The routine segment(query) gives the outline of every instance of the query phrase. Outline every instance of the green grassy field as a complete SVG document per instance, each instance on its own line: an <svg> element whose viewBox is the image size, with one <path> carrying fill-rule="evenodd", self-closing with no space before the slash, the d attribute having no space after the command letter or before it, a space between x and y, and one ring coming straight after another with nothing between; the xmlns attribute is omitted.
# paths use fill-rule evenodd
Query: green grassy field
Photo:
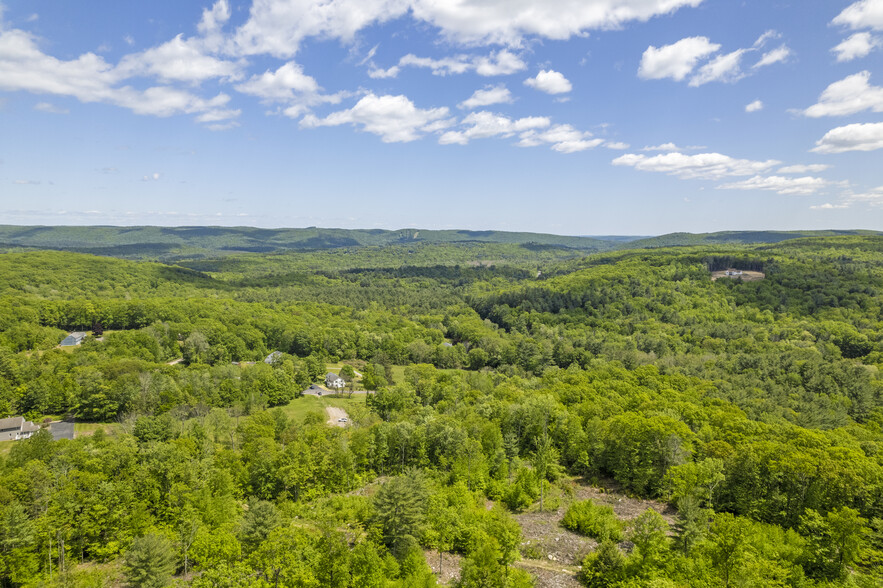
<svg viewBox="0 0 883 588"><path fill-rule="evenodd" d="M97 430L102 429L108 434L114 434L118 432L119 428L119 423L103 423L79 422L74 424L75 437L85 436L89 436L95 433Z"/></svg>
<svg viewBox="0 0 883 588"><path fill-rule="evenodd" d="M290 418L302 421L308 414L313 413L321 415L324 421L327 417L324 407L331 406L343 409L353 418L363 415L367 411L365 394L353 394L351 398L347 398L347 393L340 395L324 395L320 397L310 395L306 395L296 399L287 405L279 408Z"/></svg>

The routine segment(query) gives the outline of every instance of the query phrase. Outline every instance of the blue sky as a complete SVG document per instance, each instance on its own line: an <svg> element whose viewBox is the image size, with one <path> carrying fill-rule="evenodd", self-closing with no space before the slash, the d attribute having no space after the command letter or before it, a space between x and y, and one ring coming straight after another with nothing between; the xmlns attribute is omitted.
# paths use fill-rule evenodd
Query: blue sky
<svg viewBox="0 0 883 588"><path fill-rule="evenodd" d="M288 0L118 1L0 0L0 224L217 225L499 229L575 234L652 234L743 229L883 228L883 0Z"/></svg>

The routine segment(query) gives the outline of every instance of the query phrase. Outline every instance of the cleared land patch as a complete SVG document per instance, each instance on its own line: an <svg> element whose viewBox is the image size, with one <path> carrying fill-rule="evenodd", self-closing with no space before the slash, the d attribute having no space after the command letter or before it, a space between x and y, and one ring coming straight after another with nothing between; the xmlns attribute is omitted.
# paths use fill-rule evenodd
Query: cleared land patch
<svg viewBox="0 0 883 588"><path fill-rule="evenodd" d="M515 565L531 573L536 579L536 588L576 588L581 585L576 578L582 559L597 547L598 541L570 531L561 526L561 521L571 501L565 498L558 508L545 511L534 511L513 515L522 528L523 540L521 548L523 556ZM656 510L670 526L676 521L677 512L665 503L657 501L632 498L622 493L615 483L609 482L600 487L572 481L569 493L574 501L591 499L597 504L611 506L619 520L626 524L649 508Z"/></svg>
<svg viewBox="0 0 883 588"><path fill-rule="evenodd" d="M345 410L341 408L332 406L326 406L325 410L328 415L328 419L327 424L332 426L345 427L348 423L348 416ZM347 420L340 420L342 419L347 419Z"/></svg>
<svg viewBox="0 0 883 588"><path fill-rule="evenodd" d="M711 278L713 282L720 278L736 279L740 279L743 281L758 281L764 279L766 275L762 272L743 270L736 274L732 273L734 270L722 270L718 271L711 272Z"/></svg>

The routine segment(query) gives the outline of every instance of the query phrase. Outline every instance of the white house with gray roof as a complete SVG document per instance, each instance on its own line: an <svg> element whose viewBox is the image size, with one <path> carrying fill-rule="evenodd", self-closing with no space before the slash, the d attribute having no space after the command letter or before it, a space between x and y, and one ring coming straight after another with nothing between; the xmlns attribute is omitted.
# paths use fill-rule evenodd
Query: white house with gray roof
<svg viewBox="0 0 883 588"><path fill-rule="evenodd" d="M0 441L15 441L28 438L41 429L31 421L26 421L22 416L0 419Z"/></svg>
<svg viewBox="0 0 883 588"><path fill-rule="evenodd" d="M338 389L342 389L346 386L346 382L343 378L336 374L330 372L326 374L325 383L327 387L332 388Z"/></svg>
<svg viewBox="0 0 883 588"><path fill-rule="evenodd" d="M76 346L81 344L85 338L87 334L84 332L71 332L60 344L60 346Z"/></svg>

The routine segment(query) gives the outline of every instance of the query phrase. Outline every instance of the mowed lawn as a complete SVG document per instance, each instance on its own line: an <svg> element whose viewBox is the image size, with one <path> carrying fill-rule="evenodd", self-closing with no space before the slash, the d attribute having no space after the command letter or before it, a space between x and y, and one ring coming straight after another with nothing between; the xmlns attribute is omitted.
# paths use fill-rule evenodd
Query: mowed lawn
<svg viewBox="0 0 883 588"><path fill-rule="evenodd" d="M340 395L332 395L326 394L320 397L311 395L304 395L285 406L279 407L290 418L302 421L310 413L320 414L323 420L328 418L324 407L331 406L343 409L349 415L354 418L363 414L367 411L366 402L367 394L353 394L351 398L347 398L347 392Z"/></svg>

